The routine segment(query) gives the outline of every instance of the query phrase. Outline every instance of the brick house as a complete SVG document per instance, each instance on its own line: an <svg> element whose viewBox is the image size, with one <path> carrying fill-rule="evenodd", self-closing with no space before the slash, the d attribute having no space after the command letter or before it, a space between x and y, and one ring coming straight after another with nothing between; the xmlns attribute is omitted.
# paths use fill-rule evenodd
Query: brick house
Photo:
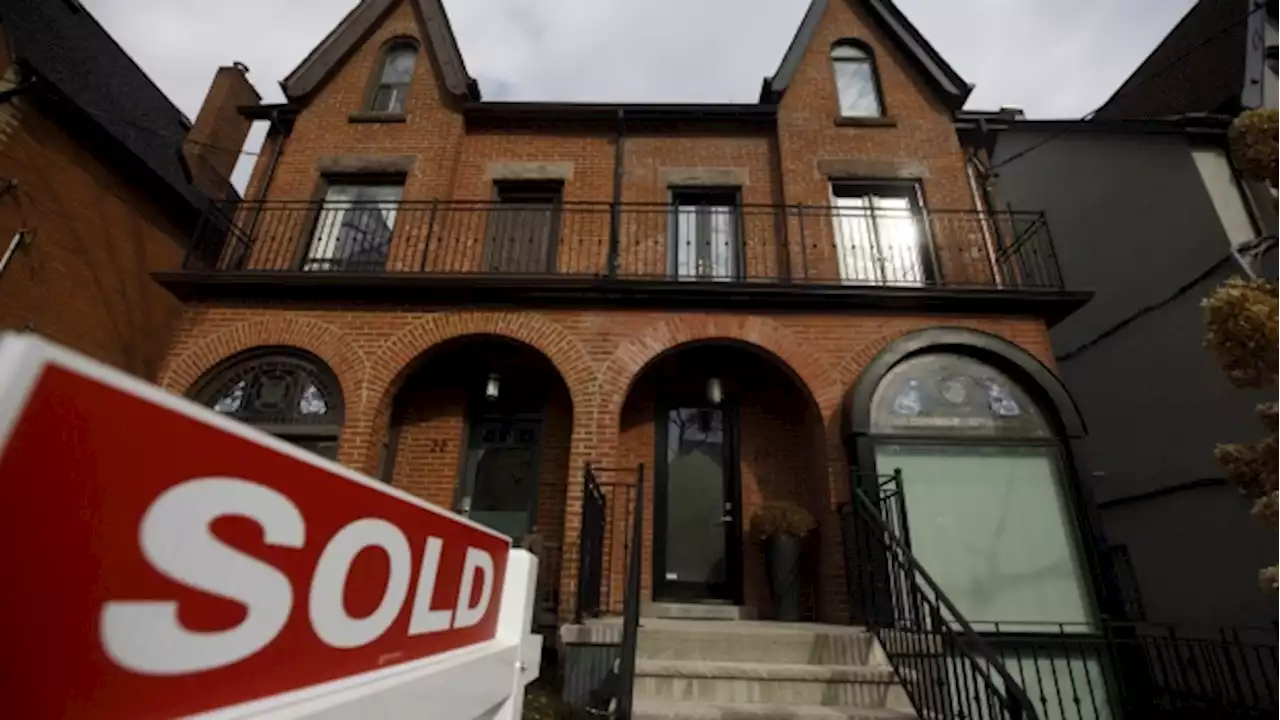
<svg viewBox="0 0 1280 720"><path fill-rule="evenodd" d="M287 102L240 108L271 126L243 203L224 205L204 219L181 270L155 275L186 307L158 380L162 385L502 531L539 550L546 624L625 609L628 551L638 547L641 598L730 609L732 616L775 617L761 545L748 533L749 519L764 502L794 502L817 519L801 572L802 617L820 623L872 620L853 600L877 593L848 564L840 509L877 490L896 469L910 513L911 549L963 613L980 620L1089 627L1113 605L1076 447L1085 427L1054 369L1048 328L1089 300L1089 293L1063 287L1042 215L987 209L953 120L971 89L888 0L814 0L775 74L765 80L758 103L709 105L514 103L484 101L466 67L439 0L363 0L282 83Z"/></svg>
<svg viewBox="0 0 1280 720"><path fill-rule="evenodd" d="M169 344L170 334L184 312L183 304L153 281L149 272L179 267L209 198L238 197L227 181L250 121L237 114L236 107L260 99L238 67L218 71L207 102L193 125L78 2L14 0L0 8L0 330L33 330L147 379L154 379ZM213 148L234 145L230 153Z"/></svg>

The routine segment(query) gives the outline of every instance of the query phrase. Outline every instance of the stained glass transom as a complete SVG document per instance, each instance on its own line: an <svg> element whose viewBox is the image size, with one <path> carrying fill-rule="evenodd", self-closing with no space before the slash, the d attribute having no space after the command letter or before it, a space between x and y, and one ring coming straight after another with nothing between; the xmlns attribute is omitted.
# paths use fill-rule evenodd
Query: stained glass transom
<svg viewBox="0 0 1280 720"><path fill-rule="evenodd" d="M1050 437L1052 430L1039 408L1024 391L1003 373L972 358L952 353L930 353L908 358L891 369L878 386L872 400L871 413L873 429L875 433L936 435L945 434L1015 437Z"/></svg>
<svg viewBox="0 0 1280 720"><path fill-rule="evenodd" d="M313 363L303 358L284 355L268 355L236 363L221 373L201 393L199 399L216 411L243 421L256 424L341 424L343 413L341 395L333 379Z"/></svg>

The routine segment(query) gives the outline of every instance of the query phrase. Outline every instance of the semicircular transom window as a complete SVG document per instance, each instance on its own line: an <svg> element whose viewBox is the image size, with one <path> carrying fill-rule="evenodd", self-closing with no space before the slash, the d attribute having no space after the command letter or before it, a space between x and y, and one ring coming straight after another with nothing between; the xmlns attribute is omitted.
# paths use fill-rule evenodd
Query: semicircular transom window
<svg viewBox="0 0 1280 720"><path fill-rule="evenodd" d="M248 423L260 426L318 425L342 425L343 407L340 391L329 373L303 357L273 353L236 362L217 375L199 394L197 399L218 412Z"/></svg>
<svg viewBox="0 0 1280 720"><path fill-rule="evenodd" d="M911 357L894 366L881 381L872 399L871 416L873 431L878 434L967 435L984 437L1035 438L1052 437L1053 431L1041 411L1026 393L1003 373L974 359L954 353L936 352Z"/></svg>

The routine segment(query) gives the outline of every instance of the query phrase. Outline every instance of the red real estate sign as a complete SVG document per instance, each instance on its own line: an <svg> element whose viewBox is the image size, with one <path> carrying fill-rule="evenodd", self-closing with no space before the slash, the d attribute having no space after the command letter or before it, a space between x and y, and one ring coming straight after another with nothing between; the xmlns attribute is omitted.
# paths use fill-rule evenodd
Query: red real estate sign
<svg viewBox="0 0 1280 720"><path fill-rule="evenodd" d="M0 682L6 718L166 718L224 707L437 654L495 638L509 539L111 369L33 338L12 336L0 342L0 541L4 550L4 587L0 599L4 662Z"/></svg>

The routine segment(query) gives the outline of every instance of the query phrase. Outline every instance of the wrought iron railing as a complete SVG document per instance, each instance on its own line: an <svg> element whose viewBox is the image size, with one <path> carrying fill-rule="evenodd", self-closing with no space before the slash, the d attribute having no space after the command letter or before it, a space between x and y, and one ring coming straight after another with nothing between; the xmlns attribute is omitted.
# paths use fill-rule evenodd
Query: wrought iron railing
<svg viewBox="0 0 1280 720"><path fill-rule="evenodd" d="M622 615L622 631L614 664L601 684L591 694L586 709L591 713L626 720L630 718L641 600L642 550L644 523L643 517L645 484L644 465L620 470L597 469L588 463L584 468L583 526L580 537L576 623L607 614ZM601 482L600 475L629 475L633 473L634 481Z"/></svg>
<svg viewBox="0 0 1280 720"><path fill-rule="evenodd" d="M194 238L183 267L198 272L300 272L326 274L513 277L526 279L583 278L654 282L760 283L917 288L1061 289L1063 284L1047 223L1039 212L948 210L895 210L822 205L737 205L727 206L573 202L546 204L458 201L348 202L342 203L270 201L219 205L207 213Z"/></svg>
<svg viewBox="0 0 1280 720"><path fill-rule="evenodd" d="M1017 717L1051 720L1163 720L1274 717L1277 711L1277 628L1197 629L1161 623L1099 619L1087 623L1007 622L963 617L910 552L911 538L900 473L889 476L855 478L854 501L846 507L843 519L851 596L860 601L855 619L866 623L875 633L922 717L983 719ZM1111 548L1105 558L1117 577L1126 576L1127 553ZM1139 609L1121 589L1125 609Z"/></svg>
<svg viewBox="0 0 1280 720"><path fill-rule="evenodd" d="M861 618L877 638L920 717L942 720L1037 720L1036 710L1018 682L1010 675L996 651L981 637L911 553L905 539L906 525L902 503L901 474L879 479L877 499L871 500L860 487L853 488L853 502L842 508L850 595L861 600Z"/></svg>
<svg viewBox="0 0 1280 720"><path fill-rule="evenodd" d="M625 595L626 567L631 547L638 482L626 475L639 476L644 466L617 470L597 468L588 463L583 470L583 525L579 540L579 576L575 622L604 615L618 615L622 614ZM601 476L620 476L614 480L602 480Z"/></svg>
<svg viewBox="0 0 1280 720"><path fill-rule="evenodd" d="M1276 628L1191 629L1171 624L1101 620L1091 623L1018 623L973 621L973 627L987 639L1043 717L1058 720L1098 720L1106 718L1134 720L1248 718L1276 717L1277 707L1277 665Z"/></svg>

